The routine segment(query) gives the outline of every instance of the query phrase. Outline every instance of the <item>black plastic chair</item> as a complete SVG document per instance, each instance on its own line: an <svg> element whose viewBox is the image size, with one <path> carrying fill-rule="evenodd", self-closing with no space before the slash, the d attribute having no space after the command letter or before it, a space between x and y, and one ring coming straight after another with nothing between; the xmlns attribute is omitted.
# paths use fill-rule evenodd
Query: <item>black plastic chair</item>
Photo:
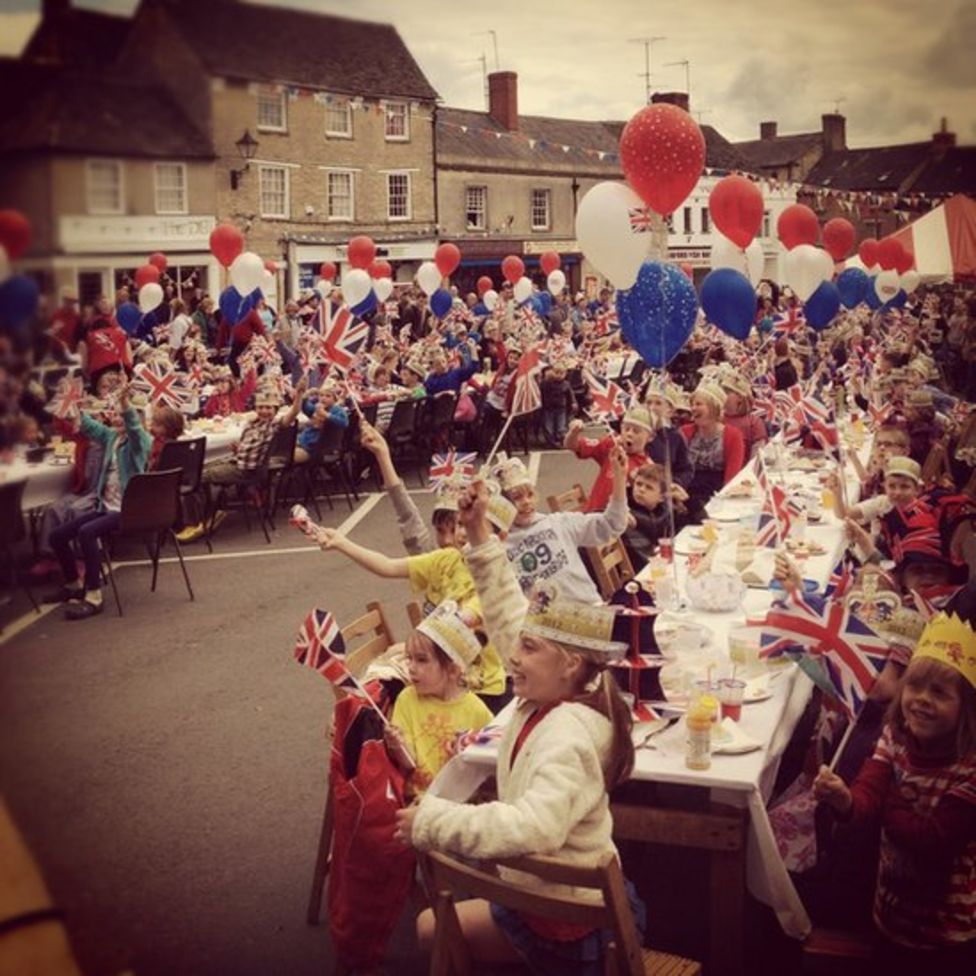
<svg viewBox="0 0 976 976"><path fill-rule="evenodd" d="M151 592L155 592L158 573L160 549L167 536L171 539L175 547L190 600L195 600L180 545L174 530L180 517L180 488L182 468L133 475L127 483L122 502L120 527L111 537L141 536L146 542L153 568ZM109 552L103 544L102 551L103 559L116 602L119 616L123 613Z"/></svg>
<svg viewBox="0 0 976 976"><path fill-rule="evenodd" d="M266 497L265 515L272 528L275 529L274 518L278 508L282 488L291 478L295 468L294 459L299 429L296 421L291 424L279 428L272 440L266 470L266 481L265 485Z"/></svg>
<svg viewBox="0 0 976 976"><path fill-rule="evenodd" d="M199 490L206 451L206 435L194 438L167 441L162 447L156 469L161 471L179 468L181 472L180 487L180 495L192 494Z"/></svg>
<svg viewBox="0 0 976 976"><path fill-rule="evenodd" d="M425 407L423 415L418 421L419 439L423 447L423 466L428 467L433 453L449 450L452 444L454 416L457 404L457 395L451 391L444 391L424 401Z"/></svg>
<svg viewBox="0 0 976 976"><path fill-rule="evenodd" d="M417 448L417 422L422 402L413 398L399 400L395 406L385 436L395 466L400 467L399 463L405 454L409 453L416 464L420 460Z"/></svg>
<svg viewBox="0 0 976 976"><path fill-rule="evenodd" d="M352 491L346 466L346 448L347 428L334 423L327 423L322 430L318 442L313 449L307 462L297 467L303 471L306 489L302 504L306 506L311 502L319 519L322 519L318 500L320 489L328 503L330 509L334 508L329 487L329 477L340 483L350 509L353 510Z"/></svg>
<svg viewBox="0 0 976 976"><path fill-rule="evenodd" d="M250 511L253 510L258 519L267 543L272 543L268 529L269 519L266 512L266 500L264 496L267 489L269 462L277 431L265 448L256 467L249 473L246 481L232 484L208 484L206 511L204 519L205 529L204 539L209 553L213 551L212 540L215 529L217 511L239 510L243 513L247 530L251 530ZM212 487L216 489L216 498L209 489Z"/></svg>
<svg viewBox="0 0 976 976"><path fill-rule="evenodd" d="M30 589L18 572L14 546L27 536L22 510L22 499L26 484L26 480L0 485L0 550L9 566L11 592L18 583L27 594L36 613L41 611Z"/></svg>

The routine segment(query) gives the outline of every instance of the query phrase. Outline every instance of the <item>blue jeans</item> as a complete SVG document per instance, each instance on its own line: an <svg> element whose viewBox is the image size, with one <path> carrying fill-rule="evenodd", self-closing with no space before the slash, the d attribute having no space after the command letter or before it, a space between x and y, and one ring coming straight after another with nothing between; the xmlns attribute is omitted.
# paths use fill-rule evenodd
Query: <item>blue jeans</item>
<svg viewBox="0 0 976 976"><path fill-rule="evenodd" d="M121 523L121 513L96 511L86 513L54 529L49 536L49 545L60 562L65 582L71 583L77 580L78 576L72 542L77 541L85 564L84 588L87 592L100 589L101 571L101 556L99 540L115 531Z"/></svg>

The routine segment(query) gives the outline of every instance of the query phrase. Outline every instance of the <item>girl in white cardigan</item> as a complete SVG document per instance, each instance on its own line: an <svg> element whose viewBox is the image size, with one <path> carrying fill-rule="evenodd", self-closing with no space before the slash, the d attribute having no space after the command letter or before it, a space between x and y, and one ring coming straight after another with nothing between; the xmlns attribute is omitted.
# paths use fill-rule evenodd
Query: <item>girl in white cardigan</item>
<svg viewBox="0 0 976 976"><path fill-rule="evenodd" d="M466 558L483 607L485 629L511 673L519 705L500 742L496 775L499 800L487 804L465 805L426 795L421 802L398 813L398 837L421 850L436 849L476 859L543 853L571 863L592 864L613 847L608 792L629 777L634 762L630 710L605 667L609 657L621 655L627 647L611 640L613 611L561 599L552 590L537 592L530 606L522 593L501 543L493 537L484 516L489 493L479 482L462 495L460 516L470 543ZM605 933L515 913L482 900L468 900L456 906L464 934L474 958L485 964L528 961L536 973L601 973ZM434 930L430 911L418 917L418 938L422 948L429 948ZM643 908L631 887L631 897L639 930L643 928ZM541 886L539 879L507 871L525 885ZM594 893L553 886L553 890L583 896Z"/></svg>

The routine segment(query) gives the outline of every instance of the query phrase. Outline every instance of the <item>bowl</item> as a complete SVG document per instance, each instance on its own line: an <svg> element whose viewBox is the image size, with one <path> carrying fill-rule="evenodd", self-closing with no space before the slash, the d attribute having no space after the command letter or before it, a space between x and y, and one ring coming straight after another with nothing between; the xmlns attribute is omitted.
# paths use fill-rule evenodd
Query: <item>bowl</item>
<svg viewBox="0 0 976 976"><path fill-rule="evenodd" d="M746 585L737 574L725 573L707 573L699 577L689 577L686 586L687 595L692 605L698 609L709 612L727 612L739 608L747 589Z"/></svg>

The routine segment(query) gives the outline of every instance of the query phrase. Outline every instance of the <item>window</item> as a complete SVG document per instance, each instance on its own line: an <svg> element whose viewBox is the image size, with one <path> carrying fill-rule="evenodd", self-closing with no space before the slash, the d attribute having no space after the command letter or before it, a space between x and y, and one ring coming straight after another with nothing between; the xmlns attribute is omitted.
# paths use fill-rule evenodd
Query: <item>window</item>
<svg viewBox="0 0 976 976"><path fill-rule="evenodd" d="M327 220L351 220L354 216L353 172L334 171L327 174Z"/></svg>
<svg viewBox="0 0 976 976"><path fill-rule="evenodd" d="M692 233L692 207L683 207L683 232L687 235Z"/></svg>
<svg viewBox="0 0 976 976"><path fill-rule="evenodd" d="M763 217L762 236L764 238L769 238L771 235L771 211L764 211Z"/></svg>
<svg viewBox="0 0 976 976"><path fill-rule="evenodd" d="M186 167L184 163L156 163L154 167L155 187L155 208L157 214L184 214L188 212L187 204Z"/></svg>
<svg viewBox="0 0 976 976"><path fill-rule="evenodd" d="M701 210L701 231L704 235L710 233L710 213L708 207L703 207Z"/></svg>
<svg viewBox="0 0 976 976"><path fill-rule="evenodd" d="M408 113L408 104L401 102L387 102L385 108L385 139L390 140L398 140L405 141L409 139Z"/></svg>
<svg viewBox="0 0 976 976"><path fill-rule="evenodd" d="M87 166L87 199L89 212L95 214L119 214L123 212L122 173L122 165L120 161L106 160L89 160Z"/></svg>
<svg viewBox="0 0 976 976"><path fill-rule="evenodd" d="M326 135L335 137L352 138L352 114L349 99L330 96L326 106Z"/></svg>
<svg viewBox="0 0 976 976"><path fill-rule="evenodd" d="M551 198L551 191L547 189L533 189L531 199L531 225L533 230L549 230L551 226L550 208Z"/></svg>
<svg viewBox="0 0 976 976"><path fill-rule="evenodd" d="M286 119L285 96L284 91L278 92L268 88L262 88L258 90L257 101L257 126L259 130L286 131Z"/></svg>
<svg viewBox="0 0 976 976"><path fill-rule="evenodd" d="M102 271L80 271L78 275L78 295L81 307L93 305L100 295L104 294L103 277Z"/></svg>
<svg viewBox="0 0 976 976"><path fill-rule="evenodd" d="M285 218L289 217L288 198L288 170L284 167L261 165L259 169L260 181L260 209L262 217L279 218Z"/></svg>
<svg viewBox="0 0 976 976"><path fill-rule="evenodd" d="M388 220L405 220L410 219L411 213L410 188L410 175L406 173L389 173L387 177L388 201Z"/></svg>
<svg viewBox="0 0 976 976"><path fill-rule="evenodd" d="M466 230L487 230L486 209L487 188L483 186L470 186L465 189Z"/></svg>

